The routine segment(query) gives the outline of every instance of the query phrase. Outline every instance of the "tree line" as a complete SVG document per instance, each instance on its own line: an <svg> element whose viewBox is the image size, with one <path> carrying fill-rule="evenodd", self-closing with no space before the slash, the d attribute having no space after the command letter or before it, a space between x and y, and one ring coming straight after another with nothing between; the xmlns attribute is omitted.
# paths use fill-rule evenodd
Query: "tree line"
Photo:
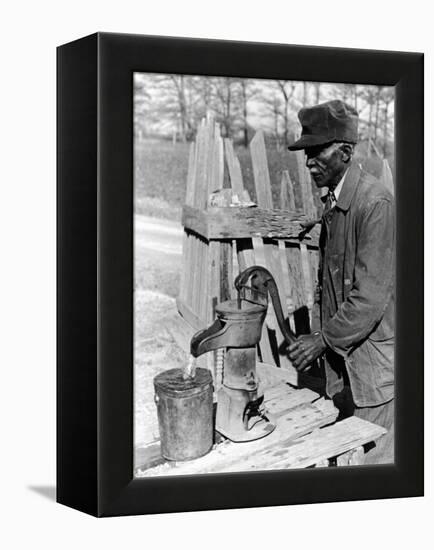
<svg viewBox="0 0 434 550"><path fill-rule="evenodd" d="M222 136L232 138L236 144L247 147L252 135L257 129L262 128L278 148L287 146L300 131L297 114L300 108L338 98L354 106L359 114L359 128L360 140L367 143L378 153L386 157L393 153L394 131L394 91L392 87L351 84L334 84L314 82L299 82L288 80L267 80L224 77L192 76L188 75L136 73L134 79L134 112L135 134L138 139L153 136L167 137L184 142L194 139L200 120L211 112L221 126Z"/></svg>

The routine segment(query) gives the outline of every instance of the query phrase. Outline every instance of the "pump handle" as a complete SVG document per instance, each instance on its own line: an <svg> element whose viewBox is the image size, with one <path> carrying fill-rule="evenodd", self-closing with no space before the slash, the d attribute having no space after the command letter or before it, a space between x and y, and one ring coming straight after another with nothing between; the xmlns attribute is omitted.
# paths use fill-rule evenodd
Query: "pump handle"
<svg viewBox="0 0 434 550"><path fill-rule="evenodd" d="M296 336L285 321L276 283L271 273L265 268L261 266L251 266L239 274L234 281L235 287L239 293L243 287L246 287L249 279L251 280L251 288L256 291L264 295L269 294L275 311L278 323L282 333L287 343L292 344L297 340Z"/></svg>

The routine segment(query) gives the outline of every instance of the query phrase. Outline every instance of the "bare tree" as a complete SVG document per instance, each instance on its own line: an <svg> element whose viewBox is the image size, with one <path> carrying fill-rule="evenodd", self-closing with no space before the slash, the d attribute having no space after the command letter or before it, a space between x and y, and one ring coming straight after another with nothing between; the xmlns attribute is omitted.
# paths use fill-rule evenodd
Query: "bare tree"
<svg viewBox="0 0 434 550"><path fill-rule="evenodd" d="M232 138L235 128L235 122L239 114L239 83L238 79L225 77L223 78L216 78L214 82L215 99L214 104L218 120L221 123L224 137Z"/></svg>
<svg viewBox="0 0 434 550"><path fill-rule="evenodd" d="M360 119L360 126L364 133L364 137L374 139L374 113L377 96L377 86L359 86L357 92L358 110L365 113L365 117ZM367 118L366 115L366 109L367 111Z"/></svg>
<svg viewBox="0 0 434 550"><path fill-rule="evenodd" d="M382 95L383 105L384 103L383 110L383 154L385 158L388 154L388 150L389 136L388 134L389 130L389 110L390 106L394 99L394 92L392 88L385 88Z"/></svg>
<svg viewBox="0 0 434 550"><path fill-rule="evenodd" d="M355 83L353 86L353 102L355 110L358 111L358 93L357 86Z"/></svg>
<svg viewBox="0 0 434 550"><path fill-rule="evenodd" d="M315 103L318 104L320 103L321 99L321 83L316 82L314 83L315 95Z"/></svg>
<svg viewBox="0 0 434 550"><path fill-rule="evenodd" d="M303 89L302 104L305 108L308 102L308 82L304 81L303 84Z"/></svg>
<svg viewBox="0 0 434 550"><path fill-rule="evenodd" d="M213 110L213 103L215 94L214 87L214 79L211 77L197 76L192 78L191 85L192 96L191 107L191 113L192 123L196 129L201 119L206 116L209 112Z"/></svg>
<svg viewBox="0 0 434 550"><path fill-rule="evenodd" d="M327 99L341 98L353 105L359 113L359 131L362 140L371 138L376 141L376 147L386 154L390 154L390 144L393 139L393 88L347 84L330 84L315 82L298 82L283 80L258 80L222 77L191 76L187 75L137 74L134 80L134 115L136 136L143 137L149 132L164 136L175 136L186 142L194 137L199 121L209 112L213 112L217 121L221 123L223 136L238 139L246 146L250 136L250 128L260 128L275 136L278 146L287 145L298 125L297 114L301 107L319 103Z"/></svg>
<svg viewBox="0 0 434 550"><path fill-rule="evenodd" d="M135 134L139 139L144 137L146 134L146 126L149 119L149 114L151 102L151 95L146 85L146 82L138 72L134 79L134 124Z"/></svg>
<svg viewBox="0 0 434 550"><path fill-rule="evenodd" d="M177 99L179 118L180 137L183 142L187 141L187 136L191 133L192 127L190 119L189 106L187 102L186 89L186 84L188 78L184 75L170 75L170 79L174 87Z"/></svg>
<svg viewBox="0 0 434 550"><path fill-rule="evenodd" d="M194 101L192 86L192 77L185 75L148 75L148 87L152 90L153 98L152 112L153 118L161 121L161 125L168 124L172 127L176 127L176 132L181 140L185 142L190 139L194 133L194 121L192 117L192 105Z"/></svg>
<svg viewBox="0 0 434 550"><path fill-rule="evenodd" d="M381 103L381 94L383 87L379 85L376 89L375 106L375 112L374 131L373 129L374 137L374 141L377 142L377 138L379 126L380 105Z"/></svg>
<svg viewBox="0 0 434 550"><path fill-rule="evenodd" d="M280 93L282 104L281 113L283 121L283 139L285 146L289 144L289 132L290 110L290 103L295 91L296 87L296 83L292 81L282 80L275 81L277 89Z"/></svg>
<svg viewBox="0 0 434 550"><path fill-rule="evenodd" d="M249 102L258 95L258 89L254 81L249 79L239 79L240 92L239 96L241 105L240 106L240 125L242 133L243 139L243 146L248 147L249 138L248 131L249 130L248 117L249 114L248 107Z"/></svg>

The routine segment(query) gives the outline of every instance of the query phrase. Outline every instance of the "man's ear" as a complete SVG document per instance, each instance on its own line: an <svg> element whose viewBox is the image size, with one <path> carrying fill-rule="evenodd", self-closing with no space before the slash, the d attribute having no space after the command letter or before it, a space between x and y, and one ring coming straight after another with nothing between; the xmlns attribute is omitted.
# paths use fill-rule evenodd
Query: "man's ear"
<svg viewBox="0 0 434 550"><path fill-rule="evenodd" d="M352 144L342 143L340 147L340 149L342 153L342 159L344 163L347 163L351 160L353 152L353 148Z"/></svg>

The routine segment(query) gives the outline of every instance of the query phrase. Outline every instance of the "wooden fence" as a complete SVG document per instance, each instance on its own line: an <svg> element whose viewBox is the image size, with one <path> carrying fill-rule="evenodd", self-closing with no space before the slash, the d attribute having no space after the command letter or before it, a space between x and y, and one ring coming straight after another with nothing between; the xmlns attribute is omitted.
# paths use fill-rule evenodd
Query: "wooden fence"
<svg viewBox="0 0 434 550"><path fill-rule="evenodd" d="M273 204L264 137L261 131L257 132L250 144L250 152L253 169L257 206L248 206L250 198L244 187L240 164L230 140L221 138L218 125L209 120L203 121L190 151L186 197L182 218L184 228L183 245L183 263L179 296L177 302L178 310L184 320L196 331L207 326L214 320L216 305L220 302L237 296L233 283L239 272L252 265L261 265L269 269L276 281L284 310L294 331L300 319L307 320L312 309L318 262L318 229L302 237L301 222L317 216L309 176L305 167L302 152L290 153L296 157L299 181L297 186L293 186L288 170L283 170L278 205ZM273 311L270 306L266 319L260 344L260 358L263 362L293 369L285 352L284 340ZM296 202L303 204L304 212L295 210ZM223 189L226 168L229 188Z"/></svg>

